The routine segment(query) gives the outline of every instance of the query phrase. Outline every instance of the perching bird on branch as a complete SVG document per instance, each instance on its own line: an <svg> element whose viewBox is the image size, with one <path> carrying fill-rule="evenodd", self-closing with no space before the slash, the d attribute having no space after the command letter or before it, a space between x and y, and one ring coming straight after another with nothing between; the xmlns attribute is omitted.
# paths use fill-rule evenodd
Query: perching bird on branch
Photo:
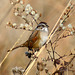
<svg viewBox="0 0 75 75"><path fill-rule="evenodd" d="M46 24L48 23L42 22L41 21L32 33L27 41L20 45L15 47L11 50L12 51L18 48L23 47L28 47L28 50L32 50L32 51L34 54L35 50L41 48L46 42L48 38L48 32L49 34L48 29L49 26ZM26 55L29 57L31 57L31 53L26 52ZM7 51L9 52L10 50Z"/></svg>

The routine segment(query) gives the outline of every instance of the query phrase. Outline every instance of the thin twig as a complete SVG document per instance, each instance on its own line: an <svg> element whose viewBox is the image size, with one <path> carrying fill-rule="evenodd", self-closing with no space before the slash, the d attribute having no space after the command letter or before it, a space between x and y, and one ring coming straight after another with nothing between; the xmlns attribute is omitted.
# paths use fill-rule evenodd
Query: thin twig
<svg viewBox="0 0 75 75"><path fill-rule="evenodd" d="M50 41L51 47L53 54L53 59L55 59L54 52L54 48L53 48L51 40Z"/></svg>
<svg viewBox="0 0 75 75"><path fill-rule="evenodd" d="M0 25L1 25L9 14L13 7L12 5L8 10L4 16L0 21Z"/></svg>
<svg viewBox="0 0 75 75"><path fill-rule="evenodd" d="M57 73L64 73L62 72L67 71L65 70L74 59L75 58L75 54L70 60L66 66L62 68L65 68L61 70L60 69L55 71L52 75L55 75Z"/></svg>
<svg viewBox="0 0 75 75"><path fill-rule="evenodd" d="M47 48L47 51L50 57L51 57L51 61L53 61L53 59L51 55L49 50Z"/></svg>
<svg viewBox="0 0 75 75"><path fill-rule="evenodd" d="M27 68L28 68L32 61L31 58L30 60L24 71L25 72Z"/></svg>
<svg viewBox="0 0 75 75"><path fill-rule="evenodd" d="M33 19L36 23L38 26L38 23L34 17L32 16L34 15L31 15Z"/></svg>
<svg viewBox="0 0 75 75"><path fill-rule="evenodd" d="M4 57L0 64L0 68L1 67L3 63L11 52L12 50L15 46L20 40L25 32L25 30L20 36L20 37L15 43L12 47L9 52L8 51L5 57Z"/></svg>
<svg viewBox="0 0 75 75"><path fill-rule="evenodd" d="M70 60L68 64L67 63L66 68L75 58L75 54Z"/></svg>
<svg viewBox="0 0 75 75"><path fill-rule="evenodd" d="M69 36L72 36L72 34L67 34L69 35L65 35L61 37L59 36L60 37L51 43L54 44L56 42Z"/></svg>

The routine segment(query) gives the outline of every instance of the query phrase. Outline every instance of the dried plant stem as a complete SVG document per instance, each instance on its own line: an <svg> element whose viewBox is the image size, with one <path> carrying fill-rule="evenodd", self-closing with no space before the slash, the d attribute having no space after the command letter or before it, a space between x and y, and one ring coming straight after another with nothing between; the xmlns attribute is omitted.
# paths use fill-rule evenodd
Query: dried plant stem
<svg viewBox="0 0 75 75"><path fill-rule="evenodd" d="M0 25L1 25L9 14L12 9L15 5L15 4L11 6L10 7L4 16L0 21Z"/></svg>
<svg viewBox="0 0 75 75"><path fill-rule="evenodd" d="M50 43L48 42L50 41L57 30L58 28L57 27L61 17L62 17L67 8L71 1L72 0L70 0L68 4L65 8L61 15L57 21L49 35L48 40L46 44ZM24 75L28 75L29 72L33 66L37 59L36 57L26 70L24 74ZM37 55L36 54L37 58L44 49L45 47L45 44L39 51Z"/></svg>
<svg viewBox="0 0 75 75"><path fill-rule="evenodd" d="M3 63L11 52L12 50L15 46L20 40L24 34L26 32L24 31L20 36L19 38L12 47L9 52L8 51L6 55L0 64L0 68L1 67Z"/></svg>

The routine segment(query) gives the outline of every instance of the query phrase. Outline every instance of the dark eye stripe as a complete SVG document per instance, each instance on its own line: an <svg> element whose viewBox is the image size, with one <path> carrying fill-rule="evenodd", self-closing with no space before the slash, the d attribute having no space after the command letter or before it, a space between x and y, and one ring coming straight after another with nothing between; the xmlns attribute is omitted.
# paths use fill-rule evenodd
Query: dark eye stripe
<svg viewBox="0 0 75 75"><path fill-rule="evenodd" d="M41 26L37 26L37 28L39 27Z"/></svg>
<svg viewBox="0 0 75 75"><path fill-rule="evenodd" d="M43 25L41 25L41 27L46 27Z"/></svg>
<svg viewBox="0 0 75 75"><path fill-rule="evenodd" d="M40 27L46 27L43 25L38 25L37 28Z"/></svg>

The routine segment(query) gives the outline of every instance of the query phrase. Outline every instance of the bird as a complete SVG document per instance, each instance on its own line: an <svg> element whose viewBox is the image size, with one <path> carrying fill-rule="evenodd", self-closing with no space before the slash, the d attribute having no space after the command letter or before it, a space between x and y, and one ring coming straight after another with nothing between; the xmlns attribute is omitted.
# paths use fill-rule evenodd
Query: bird
<svg viewBox="0 0 75 75"><path fill-rule="evenodd" d="M49 32L48 27L49 27L46 22L40 22L37 26L33 31L31 35L30 36L27 41L22 44L15 47L11 50L9 50L6 52L12 51L18 48L23 47L27 47L29 51L30 49L32 52L32 53L27 52L25 53L27 57L28 56L30 58L33 52L33 55L34 53L34 52L43 46L46 42L47 41Z"/></svg>

